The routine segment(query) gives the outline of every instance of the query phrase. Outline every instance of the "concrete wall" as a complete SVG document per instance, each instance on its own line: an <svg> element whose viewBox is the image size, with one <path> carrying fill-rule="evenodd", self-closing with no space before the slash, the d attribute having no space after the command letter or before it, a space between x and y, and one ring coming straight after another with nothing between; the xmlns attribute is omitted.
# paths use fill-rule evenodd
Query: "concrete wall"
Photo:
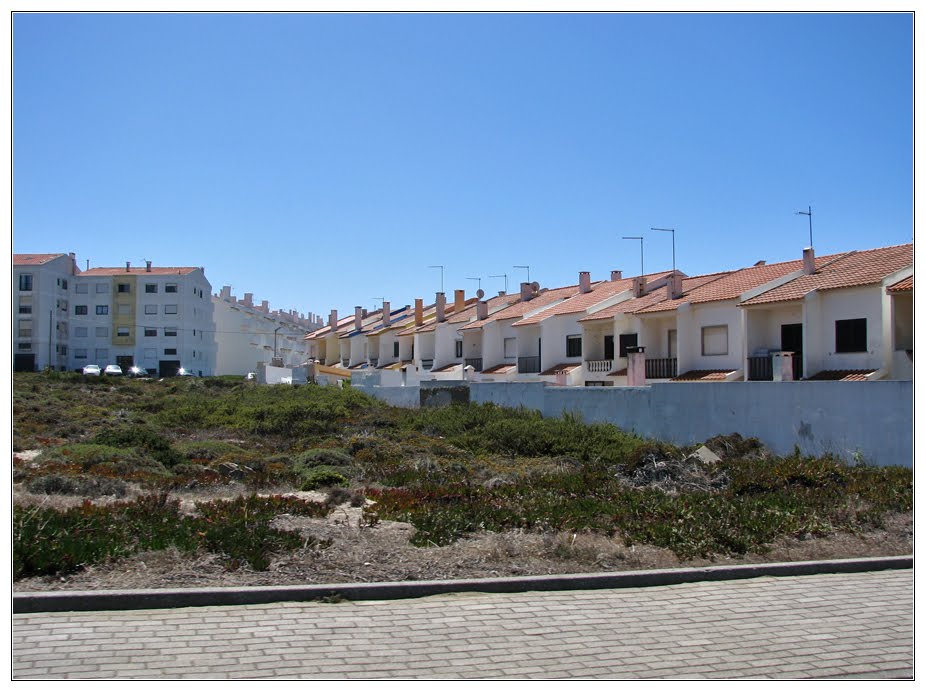
<svg viewBox="0 0 926 692"><path fill-rule="evenodd" d="M851 462L859 454L868 464L913 466L913 383L908 381L876 381L872 382L803 382L659 383L643 387L578 388L549 386L542 383L470 383L470 400L474 403L491 403L512 408L523 407L541 411L545 417L559 417L565 412L577 413L587 422L607 422L639 435L679 444L699 443L715 435L735 433L758 438L775 453L788 454L797 445L804 454L819 455L829 453ZM391 403L393 398L409 401L416 387L391 388L362 388L369 393ZM439 383L445 386L461 383Z"/></svg>

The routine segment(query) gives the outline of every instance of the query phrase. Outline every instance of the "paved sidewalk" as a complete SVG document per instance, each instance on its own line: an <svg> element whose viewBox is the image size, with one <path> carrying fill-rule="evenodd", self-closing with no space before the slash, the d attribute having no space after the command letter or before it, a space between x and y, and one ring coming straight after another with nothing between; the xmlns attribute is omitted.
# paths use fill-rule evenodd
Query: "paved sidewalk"
<svg viewBox="0 0 926 692"><path fill-rule="evenodd" d="M13 678L313 678L336 679L385 678L779 678L909 678L913 676L913 573L905 569L875 572L778 577L633 588L551 592L451 594L414 599L331 603L312 602L125 611L17 614L13 616Z"/></svg>

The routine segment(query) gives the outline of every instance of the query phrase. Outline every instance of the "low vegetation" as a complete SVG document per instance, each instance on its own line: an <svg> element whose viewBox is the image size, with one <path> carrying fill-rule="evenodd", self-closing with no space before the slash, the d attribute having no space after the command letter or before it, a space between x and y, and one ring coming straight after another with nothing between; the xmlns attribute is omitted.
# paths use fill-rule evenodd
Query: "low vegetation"
<svg viewBox="0 0 926 692"><path fill-rule="evenodd" d="M734 555L759 551L781 536L823 536L838 531L863 532L880 525L887 516L912 510L912 470L899 467L879 468L799 455L771 456L756 442L733 435L705 442L722 460L704 463L689 449L641 439L606 424L587 425L577 418L545 419L535 413L479 404L420 410L393 409L354 390L312 386L267 387L233 378L186 378L140 381L53 374L15 374L13 395L14 451L41 450L37 456L14 457L15 487L33 495L81 496L88 500L64 510L20 501L14 508L14 577L63 574L145 550L207 551L224 555L229 570L245 564L256 570L267 569L274 556L306 545L311 538L270 525L280 515L323 517L335 503L368 504L362 516L371 525L381 520L405 521L416 527L412 542L421 547L446 545L471 534L516 529L553 534L564 532L618 537L628 545L645 544L671 549L679 557ZM244 491L236 500L200 502L193 513L182 512L171 492L231 485ZM287 491L329 490L329 502L314 502L283 496Z"/></svg>

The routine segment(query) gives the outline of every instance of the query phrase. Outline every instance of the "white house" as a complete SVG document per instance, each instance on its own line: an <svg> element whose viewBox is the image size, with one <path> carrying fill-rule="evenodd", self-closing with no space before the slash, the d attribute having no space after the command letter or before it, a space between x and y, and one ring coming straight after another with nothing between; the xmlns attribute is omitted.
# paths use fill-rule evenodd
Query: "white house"
<svg viewBox="0 0 926 692"><path fill-rule="evenodd" d="M202 376L214 374L217 350L210 283L200 267L153 267L149 261L144 268L132 267L128 262L124 268L91 268L75 277L72 284L69 368L79 369L88 364L119 364L125 370L134 364L164 376L173 376L182 367Z"/></svg>
<svg viewBox="0 0 926 692"><path fill-rule="evenodd" d="M53 253L49 254L13 254L13 370L28 371L40 370L50 367L56 370L66 370L70 365L70 303L74 280L79 273L74 254Z"/></svg>
<svg viewBox="0 0 926 692"><path fill-rule="evenodd" d="M758 348L797 352L800 372L807 379L840 379L861 377L867 379L907 379L912 377L912 279L910 283L911 298L898 301L888 289L913 276L913 245L908 244L815 258L812 249L805 250L803 271L796 277L774 288L760 292L742 301L747 333L747 348L753 356Z"/></svg>
<svg viewBox="0 0 926 692"><path fill-rule="evenodd" d="M290 368L302 365L309 358L309 346L305 338L306 334L323 326L320 320L311 314L305 316L293 311L285 312L271 309L267 300L255 305L252 293L245 293L243 300L231 295L231 286L224 286L218 294L212 296L217 351L215 375L241 375L257 370L259 364L271 365L276 357L278 366Z"/></svg>

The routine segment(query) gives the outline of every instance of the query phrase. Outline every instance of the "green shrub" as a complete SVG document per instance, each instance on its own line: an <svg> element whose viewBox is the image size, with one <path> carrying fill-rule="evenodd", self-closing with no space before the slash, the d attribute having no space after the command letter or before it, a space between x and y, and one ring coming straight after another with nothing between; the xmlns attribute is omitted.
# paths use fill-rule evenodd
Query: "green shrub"
<svg viewBox="0 0 926 692"><path fill-rule="evenodd" d="M344 449L317 448L308 450L297 455L294 459L294 464L300 467L309 468L320 466L349 466L353 463L353 459Z"/></svg>
<svg viewBox="0 0 926 692"><path fill-rule="evenodd" d="M93 441L98 444L102 444L122 448L133 448L142 450L168 469L185 460L171 445L167 438L151 429L143 426L134 425L132 426L121 426L105 430L95 436Z"/></svg>
<svg viewBox="0 0 926 692"><path fill-rule="evenodd" d="M108 496L125 497L128 486L119 479L82 476L78 477L55 474L33 478L26 486L30 493L40 494L79 495L89 497Z"/></svg>
<svg viewBox="0 0 926 692"><path fill-rule="evenodd" d="M197 440L195 441L186 441L180 442L174 445L175 450L188 460L214 460L227 455L243 454L244 450L240 447L231 443L219 440Z"/></svg>
<svg viewBox="0 0 926 692"><path fill-rule="evenodd" d="M59 446L45 449L35 460L43 465L58 464L79 464L82 469L86 470L98 464L136 463L140 462L141 458L137 451L98 443L79 443Z"/></svg>
<svg viewBox="0 0 926 692"><path fill-rule="evenodd" d="M349 481L344 475L329 467L316 467L306 472L302 477L301 490L305 491L336 486L346 485Z"/></svg>

